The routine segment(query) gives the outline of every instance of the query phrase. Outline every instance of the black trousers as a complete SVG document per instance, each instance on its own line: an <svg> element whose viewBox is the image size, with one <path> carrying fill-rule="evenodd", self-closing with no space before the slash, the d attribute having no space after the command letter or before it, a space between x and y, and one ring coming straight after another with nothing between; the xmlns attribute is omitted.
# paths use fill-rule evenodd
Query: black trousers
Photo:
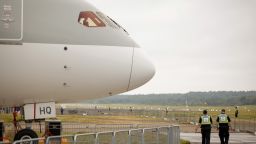
<svg viewBox="0 0 256 144"><path fill-rule="evenodd" d="M202 140L202 144L210 144L210 139L211 129L209 128L201 128Z"/></svg>
<svg viewBox="0 0 256 144"><path fill-rule="evenodd" d="M221 143L222 144L228 144L229 138L229 128L223 127L225 128L221 128L220 126L219 131L219 136Z"/></svg>

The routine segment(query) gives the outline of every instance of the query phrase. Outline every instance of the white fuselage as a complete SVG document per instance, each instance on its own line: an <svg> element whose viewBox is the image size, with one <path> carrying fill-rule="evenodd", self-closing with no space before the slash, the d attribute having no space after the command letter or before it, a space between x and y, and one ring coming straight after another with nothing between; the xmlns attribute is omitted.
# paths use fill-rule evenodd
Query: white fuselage
<svg viewBox="0 0 256 144"><path fill-rule="evenodd" d="M154 74L154 67L140 48L109 46L83 45L44 44L34 43L23 43L23 45L0 45L0 94L1 98L0 105L14 106L26 103L45 102L51 101L60 102L72 102L112 95L128 91L146 83ZM65 46L68 50L63 50Z"/></svg>
<svg viewBox="0 0 256 144"><path fill-rule="evenodd" d="M4 5L4 7L0 7L0 106L18 106L30 103L57 102L76 102L99 97L114 95L134 89L144 84L152 78L155 72L154 67L148 57L135 41L129 36L128 32L108 16L98 10L84 0L78 0L74 1L66 0L24 0L19 1L0 1L0 5Z"/></svg>

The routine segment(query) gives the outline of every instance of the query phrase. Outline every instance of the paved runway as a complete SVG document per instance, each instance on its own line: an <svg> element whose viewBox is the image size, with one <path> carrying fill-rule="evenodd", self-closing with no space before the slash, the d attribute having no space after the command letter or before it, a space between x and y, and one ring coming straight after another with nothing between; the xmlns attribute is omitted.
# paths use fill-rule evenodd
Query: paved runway
<svg viewBox="0 0 256 144"><path fill-rule="evenodd" d="M256 136L248 133L230 133L230 135L229 144L256 144ZM191 144L201 144L201 133L181 133L180 135L182 139L187 140L191 142ZM211 133L211 144L220 144L220 142L219 138L218 133Z"/></svg>

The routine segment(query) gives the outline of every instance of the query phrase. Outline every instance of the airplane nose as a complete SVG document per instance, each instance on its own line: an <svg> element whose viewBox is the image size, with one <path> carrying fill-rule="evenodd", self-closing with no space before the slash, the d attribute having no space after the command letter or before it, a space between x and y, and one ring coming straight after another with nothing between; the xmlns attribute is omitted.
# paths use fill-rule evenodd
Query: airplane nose
<svg viewBox="0 0 256 144"><path fill-rule="evenodd" d="M150 80L151 80L155 73L155 68L153 64L150 60L149 56L147 55L143 49L139 48L134 48L133 63L132 67L131 76L129 84L128 90L131 90L139 87L143 85L149 81Z"/></svg>

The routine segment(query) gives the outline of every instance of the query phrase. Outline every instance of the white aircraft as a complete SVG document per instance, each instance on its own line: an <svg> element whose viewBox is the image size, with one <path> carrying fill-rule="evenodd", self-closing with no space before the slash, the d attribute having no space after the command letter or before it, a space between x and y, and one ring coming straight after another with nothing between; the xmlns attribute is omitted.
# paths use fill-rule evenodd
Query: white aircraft
<svg viewBox="0 0 256 144"><path fill-rule="evenodd" d="M104 14L83 0L0 0L0 106L24 107L25 120L34 120L55 117L55 103L74 102L122 93L136 88L144 84L152 78L155 72L155 68L143 49L138 46L129 36L126 30L109 17ZM24 131L16 134L16 139L22 139ZM25 133L32 138L36 136L27 134L34 132L27 128ZM50 108L51 113L47 113L47 108ZM41 114L42 110L46 110L46 113Z"/></svg>

